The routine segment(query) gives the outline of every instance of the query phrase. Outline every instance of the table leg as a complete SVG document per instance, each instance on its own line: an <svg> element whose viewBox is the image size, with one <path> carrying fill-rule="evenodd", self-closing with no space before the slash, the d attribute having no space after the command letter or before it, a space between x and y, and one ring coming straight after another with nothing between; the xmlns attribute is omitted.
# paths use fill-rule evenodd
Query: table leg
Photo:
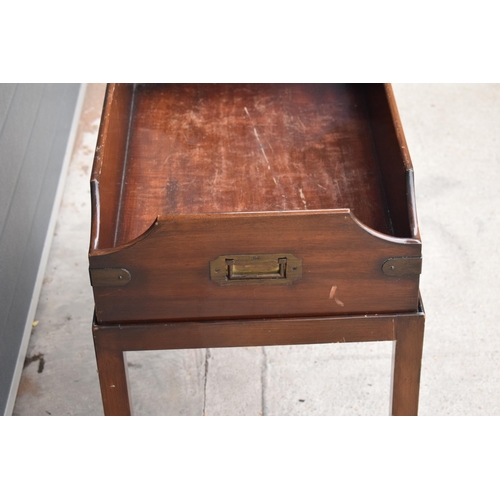
<svg viewBox="0 0 500 500"><path fill-rule="evenodd" d="M423 314L419 314L414 316L403 316L396 319L395 327L396 339L393 360L392 403L392 415L397 416L416 416L418 412L418 407L420 380L421 364L423 346L424 326L425 318Z"/></svg>
<svg viewBox="0 0 500 500"><path fill-rule="evenodd" d="M100 347L95 341L95 348L99 378L105 416L127 416L131 415L130 399L129 395L125 354L122 350L105 348Z"/></svg>

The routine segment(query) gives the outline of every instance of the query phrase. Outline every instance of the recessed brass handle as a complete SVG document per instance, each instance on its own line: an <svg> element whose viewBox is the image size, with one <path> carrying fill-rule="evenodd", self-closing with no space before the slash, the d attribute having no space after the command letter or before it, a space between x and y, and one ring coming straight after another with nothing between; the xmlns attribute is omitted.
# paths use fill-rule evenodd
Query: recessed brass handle
<svg viewBox="0 0 500 500"><path fill-rule="evenodd" d="M276 263L273 258L269 261L262 262L258 256L253 256L251 262L244 262L240 259L238 263L233 259L226 259L227 271L227 280L266 279L285 279L286 276L287 258L278 258Z"/></svg>
<svg viewBox="0 0 500 500"><path fill-rule="evenodd" d="M294 281L302 277L302 260L290 254L253 254L249 255L240 255L220 256L215 260L210 262L210 279L221 285L242 285L246 284L259 285L269 285L290 284Z"/></svg>

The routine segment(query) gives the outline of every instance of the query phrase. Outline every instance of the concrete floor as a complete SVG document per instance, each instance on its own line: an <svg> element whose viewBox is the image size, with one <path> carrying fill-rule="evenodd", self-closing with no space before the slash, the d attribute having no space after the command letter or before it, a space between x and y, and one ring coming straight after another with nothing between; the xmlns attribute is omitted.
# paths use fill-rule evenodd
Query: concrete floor
<svg viewBox="0 0 500 500"><path fill-rule="evenodd" d="M397 84L393 85L415 170L418 214L424 246L424 267L420 285L427 316L420 396L420 415L500 415L500 351L499 262L497 249L500 244L498 194L500 179L500 85L496 84ZM134 412L138 415L388 415L392 345L388 342L379 343L220 349L127 353ZM93 309L87 257L90 221L89 180L105 86L89 84L43 287L13 415L103 415L90 328Z"/></svg>

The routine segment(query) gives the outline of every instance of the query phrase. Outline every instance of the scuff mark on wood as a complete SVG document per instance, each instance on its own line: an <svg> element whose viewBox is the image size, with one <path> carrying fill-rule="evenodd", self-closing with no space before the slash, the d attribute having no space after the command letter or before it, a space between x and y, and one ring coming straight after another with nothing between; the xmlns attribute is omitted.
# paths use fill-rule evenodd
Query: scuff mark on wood
<svg viewBox="0 0 500 500"><path fill-rule="evenodd" d="M338 299L335 295L336 294L337 286L332 286L330 291L329 298L330 299L334 299L338 306L344 307L344 303Z"/></svg>
<svg viewBox="0 0 500 500"><path fill-rule="evenodd" d="M299 188L299 191L300 197L303 203L304 207L304 209L307 209L307 206L306 199L303 192L301 188Z"/></svg>

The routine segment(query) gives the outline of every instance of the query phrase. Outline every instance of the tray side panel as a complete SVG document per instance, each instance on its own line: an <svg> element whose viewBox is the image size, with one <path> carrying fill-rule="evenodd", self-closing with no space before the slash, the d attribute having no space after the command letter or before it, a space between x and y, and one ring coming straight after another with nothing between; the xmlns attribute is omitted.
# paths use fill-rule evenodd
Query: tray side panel
<svg viewBox="0 0 500 500"><path fill-rule="evenodd" d="M377 84L365 85L366 101L374 145L384 186L385 195L390 214L394 235L402 238L414 236L419 233L410 227L409 198L414 197L414 192L408 192L407 185L407 170L412 170L412 166L395 101L390 85Z"/></svg>
<svg viewBox="0 0 500 500"><path fill-rule="evenodd" d="M133 84L112 84L107 87L102 117L98 137L91 180L92 208L92 220L91 251L100 248L109 248L114 246L116 241L116 222L119 217L123 183L131 109L133 98Z"/></svg>
<svg viewBox="0 0 500 500"><path fill-rule="evenodd" d="M348 210L331 211L242 214L182 215L160 218L155 227L144 237L118 251L91 256L90 261L92 269L123 268L130 272L130 281L124 286L94 286L97 319L99 323L236 318L287 317L402 312L417 311L419 275L396 277L386 276L381 267L388 258L421 256L420 242L390 240L363 229L352 217ZM274 254L291 254L302 260L302 278L289 285L269 286L221 286L210 279L209 263L222 255Z"/></svg>

